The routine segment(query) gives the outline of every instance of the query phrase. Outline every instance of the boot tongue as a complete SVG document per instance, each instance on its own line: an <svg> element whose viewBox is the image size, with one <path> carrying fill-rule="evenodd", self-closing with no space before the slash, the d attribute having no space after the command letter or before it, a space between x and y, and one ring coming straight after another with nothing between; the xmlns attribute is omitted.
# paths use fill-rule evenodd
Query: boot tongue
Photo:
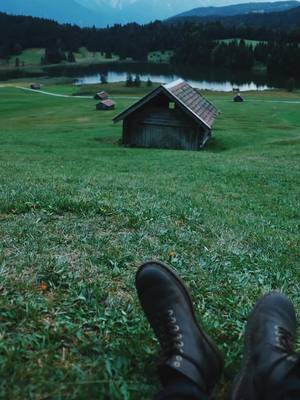
<svg viewBox="0 0 300 400"><path fill-rule="evenodd" d="M171 357L158 367L159 374L163 387L172 379L180 374L181 374L190 380L198 386L202 391L206 392L206 385L203 379L201 371L197 368L195 364L183 355L174 355Z"/></svg>

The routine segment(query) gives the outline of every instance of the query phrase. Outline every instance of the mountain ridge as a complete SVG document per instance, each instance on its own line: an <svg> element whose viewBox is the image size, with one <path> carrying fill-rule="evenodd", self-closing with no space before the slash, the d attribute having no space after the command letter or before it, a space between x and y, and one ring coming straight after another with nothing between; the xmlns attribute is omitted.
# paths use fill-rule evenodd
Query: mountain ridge
<svg viewBox="0 0 300 400"><path fill-rule="evenodd" d="M238 5L224 6L228 0L218 0L219 7L213 7L217 0L187 0L185 3L180 0L167 0L163 2L159 0L51 0L17 0L1 0L0 11L15 15L27 15L35 17L47 18L62 23L69 23L76 24L80 26L91 26L102 27L119 23L123 23L136 22L140 24L144 24L157 19L164 20L175 15L173 18L189 17L190 11L184 11L189 7L194 13L198 10L210 10L210 14L206 11L206 16L211 15L212 11L224 13L229 8L238 8L240 14L242 9L247 9L247 4L253 4L252 8L259 7L260 4L264 4L266 9L269 8L278 9L277 4L281 4L281 8L286 4L297 3L294 1L267 3L261 0L250 3L246 0L240 0Z"/></svg>
<svg viewBox="0 0 300 400"><path fill-rule="evenodd" d="M290 31L298 28L300 24L300 3L297 7L283 11L260 13L254 13L240 14L228 16L215 15L203 16L189 16L174 18L165 22L172 24L178 24L187 22L200 23L218 22L225 26L242 27L240 26L256 28L261 28Z"/></svg>
<svg viewBox="0 0 300 400"><path fill-rule="evenodd" d="M193 17L200 16L198 17L213 16L229 16L245 14L252 13L268 13L284 11L300 6L300 2L293 0L291 1L263 2L259 3L254 2L235 4L225 6L221 6L199 7L186 11L175 16L170 19L185 17Z"/></svg>

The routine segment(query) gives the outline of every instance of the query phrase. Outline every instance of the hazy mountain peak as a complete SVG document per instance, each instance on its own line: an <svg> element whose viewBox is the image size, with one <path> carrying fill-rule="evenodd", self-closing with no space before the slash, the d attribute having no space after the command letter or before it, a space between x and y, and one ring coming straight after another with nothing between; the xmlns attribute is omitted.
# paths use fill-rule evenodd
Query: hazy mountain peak
<svg viewBox="0 0 300 400"><path fill-rule="evenodd" d="M102 7L106 7L111 8L116 10L120 10L125 9L132 4L133 4L139 0L76 0L76 2L88 8L93 10L98 9L98 11L100 11Z"/></svg>

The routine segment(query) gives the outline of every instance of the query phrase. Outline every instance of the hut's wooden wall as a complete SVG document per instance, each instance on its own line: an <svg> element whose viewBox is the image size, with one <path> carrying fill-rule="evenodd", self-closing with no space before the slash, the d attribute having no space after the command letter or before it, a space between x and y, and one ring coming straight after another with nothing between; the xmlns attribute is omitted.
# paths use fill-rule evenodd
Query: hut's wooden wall
<svg viewBox="0 0 300 400"><path fill-rule="evenodd" d="M128 116L124 121L123 128L123 144L129 146L160 148L167 148L193 150L198 150L206 138L208 133L197 124L194 120L181 110L178 106L173 109L169 109L169 99L156 98L149 102L142 108Z"/></svg>

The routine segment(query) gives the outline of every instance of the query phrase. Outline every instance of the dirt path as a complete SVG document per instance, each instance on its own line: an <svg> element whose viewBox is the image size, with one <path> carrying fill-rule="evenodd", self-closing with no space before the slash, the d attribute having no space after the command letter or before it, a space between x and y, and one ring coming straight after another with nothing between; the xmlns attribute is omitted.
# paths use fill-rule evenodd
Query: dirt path
<svg viewBox="0 0 300 400"><path fill-rule="evenodd" d="M57 97L66 98L93 99L93 96L77 96L58 94L45 91L41 90L32 89L20 86L13 86L16 88L23 90L46 95ZM260 102L269 103L290 104L300 104L300 100L276 100L256 99L249 99L251 100L246 100L246 102ZM136 100L140 99L140 97L134 96L124 96L120 95L120 96L116 95L118 96L112 96L112 99L123 99ZM230 100L224 99L215 99L216 102L221 102L228 101ZM4 87L7 85L0 85L0 87Z"/></svg>
<svg viewBox="0 0 300 400"><path fill-rule="evenodd" d="M38 93L51 96L66 98L79 98L92 99L95 97L91 96L83 96L85 95L80 96L66 95L53 93L41 90L33 89L28 88L20 86L15 86L15 88L36 93ZM111 96L112 98L119 99L131 99L135 100L140 98L141 97L133 96Z"/></svg>
<svg viewBox="0 0 300 400"><path fill-rule="evenodd" d="M69 98L82 98L91 99L94 97L90 96L77 96L58 94L49 92L41 90L32 89L20 86L15 86L15 88L36 93L38 93L42 94L56 97Z"/></svg>

